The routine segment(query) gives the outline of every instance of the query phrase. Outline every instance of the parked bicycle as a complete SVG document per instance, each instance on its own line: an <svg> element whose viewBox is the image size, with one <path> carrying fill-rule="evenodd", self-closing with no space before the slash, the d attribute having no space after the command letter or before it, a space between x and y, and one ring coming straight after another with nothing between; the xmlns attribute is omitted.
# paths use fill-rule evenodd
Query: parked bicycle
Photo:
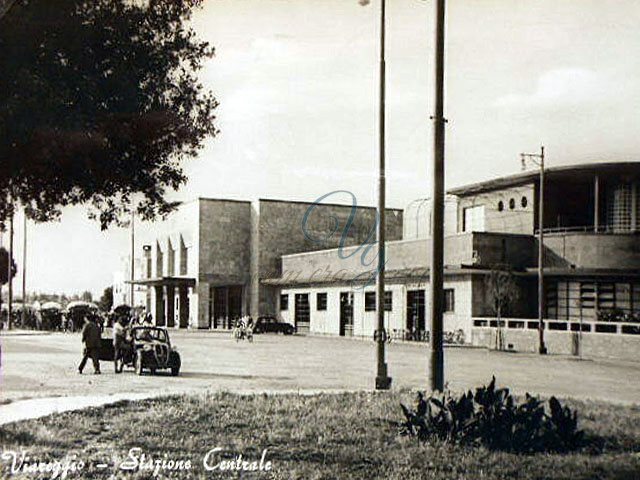
<svg viewBox="0 0 640 480"><path fill-rule="evenodd" d="M234 328L232 333L237 343L241 340L246 340L253 343L253 322L249 319L242 318L238 320Z"/></svg>

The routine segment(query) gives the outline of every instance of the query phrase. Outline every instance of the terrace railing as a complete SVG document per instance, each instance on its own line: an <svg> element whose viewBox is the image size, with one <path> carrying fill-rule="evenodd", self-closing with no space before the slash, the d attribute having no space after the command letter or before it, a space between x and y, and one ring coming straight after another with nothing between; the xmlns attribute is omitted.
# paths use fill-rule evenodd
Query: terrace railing
<svg viewBox="0 0 640 480"><path fill-rule="evenodd" d="M581 332L589 334L640 335L640 323L624 321L570 320L546 319L543 321L545 330L552 331ZM473 318L473 328L497 329L498 327L509 330L538 330L538 319L506 318L501 320L499 326L497 318L485 317L480 318Z"/></svg>

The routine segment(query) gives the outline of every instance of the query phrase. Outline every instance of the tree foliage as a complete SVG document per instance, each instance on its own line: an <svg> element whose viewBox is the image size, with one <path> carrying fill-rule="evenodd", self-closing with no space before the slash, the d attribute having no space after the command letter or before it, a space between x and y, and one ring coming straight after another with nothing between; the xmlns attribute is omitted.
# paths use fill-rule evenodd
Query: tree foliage
<svg viewBox="0 0 640 480"><path fill-rule="evenodd" d="M9 276L9 255L8 251L4 248L0 246L0 285L8 284ZM15 262L13 258L11 260L11 278L15 277L17 271L17 267Z"/></svg>
<svg viewBox="0 0 640 480"><path fill-rule="evenodd" d="M131 207L142 219L150 219L167 213L176 205L166 199L167 189L176 189L187 180L181 166L183 161L196 155L205 138L216 134L214 111L218 103L210 92L205 91L197 76L204 62L213 55L213 48L198 39L189 22L192 12L203 0L17 0L0 22L0 170L0 220L7 218L18 203L25 206L30 217L40 221L56 219L64 205L90 204L90 217L99 219L102 228L122 222Z"/></svg>
<svg viewBox="0 0 640 480"><path fill-rule="evenodd" d="M113 288L114 287L110 286L105 288L101 297L99 303L100 308L104 311L109 312L113 306Z"/></svg>

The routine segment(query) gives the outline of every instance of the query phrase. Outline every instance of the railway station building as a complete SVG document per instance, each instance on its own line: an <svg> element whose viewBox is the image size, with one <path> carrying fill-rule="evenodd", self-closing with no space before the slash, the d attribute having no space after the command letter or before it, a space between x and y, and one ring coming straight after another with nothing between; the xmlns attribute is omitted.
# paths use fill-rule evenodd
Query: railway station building
<svg viewBox="0 0 640 480"><path fill-rule="evenodd" d="M495 347L499 331L506 349L536 351L538 322L538 231L544 229L544 333L551 353L616 355L637 360L640 342L640 162L616 162L545 168L543 223L539 225L539 172L531 171L449 189L445 230L444 329L448 335L479 346ZM374 208L347 205L270 200L242 201L203 198L185 204L144 244L144 274L136 283L147 286L147 306L160 326L214 329L229 328L231 320L242 315L275 315L295 326L299 333L372 338L376 322L375 278L377 263L375 241L376 212ZM429 267L428 208L387 211L385 320L388 333L400 339L427 340ZM501 322L497 321L489 279L494 271L509 271L518 296L502 313ZM407 236L407 224L415 225L415 235Z"/></svg>

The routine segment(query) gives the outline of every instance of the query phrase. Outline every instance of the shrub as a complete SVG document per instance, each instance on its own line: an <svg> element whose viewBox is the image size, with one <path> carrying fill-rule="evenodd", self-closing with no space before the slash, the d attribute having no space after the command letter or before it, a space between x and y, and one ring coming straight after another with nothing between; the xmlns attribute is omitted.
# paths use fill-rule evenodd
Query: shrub
<svg viewBox="0 0 640 480"><path fill-rule="evenodd" d="M477 388L475 394L470 391L457 398L446 393L439 398L432 396L425 398L422 393L418 393L415 411L401 404L406 420L401 425L402 433L413 435L421 439L436 438L446 441L472 445L483 445L491 450L498 450L522 453L549 452L567 452L581 447L583 443L583 432L577 429L577 412L562 406L554 396L548 402L549 410L545 411L543 402L527 393L524 402L518 403L506 388L496 389L494 376L489 385Z"/></svg>

